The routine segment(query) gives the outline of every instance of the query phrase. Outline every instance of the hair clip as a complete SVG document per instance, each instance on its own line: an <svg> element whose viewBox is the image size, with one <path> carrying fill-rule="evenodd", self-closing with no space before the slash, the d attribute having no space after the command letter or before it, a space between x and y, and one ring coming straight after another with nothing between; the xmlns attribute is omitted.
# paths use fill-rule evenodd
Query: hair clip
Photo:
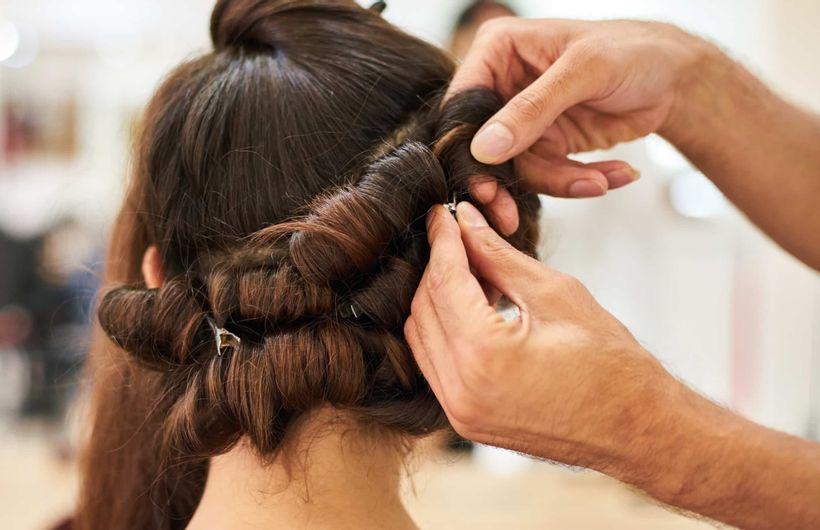
<svg viewBox="0 0 820 530"><path fill-rule="evenodd" d="M386 7L386 2L382 1L377 1L372 4L369 8L369 10L374 11L379 14L383 12Z"/></svg>
<svg viewBox="0 0 820 530"><path fill-rule="evenodd" d="M217 326L213 319L209 316L205 317L214 333L217 351L217 355L221 356L223 352L223 348L232 348L237 349L241 343L241 340L238 336L224 328Z"/></svg>
<svg viewBox="0 0 820 530"><path fill-rule="evenodd" d="M344 318L354 318L358 319L360 315L353 304L348 305L350 306L343 306L338 309L338 314Z"/></svg>
<svg viewBox="0 0 820 530"><path fill-rule="evenodd" d="M454 191L452 198L452 202L445 203L443 206L455 217L456 215L456 211L457 199L456 194Z"/></svg>

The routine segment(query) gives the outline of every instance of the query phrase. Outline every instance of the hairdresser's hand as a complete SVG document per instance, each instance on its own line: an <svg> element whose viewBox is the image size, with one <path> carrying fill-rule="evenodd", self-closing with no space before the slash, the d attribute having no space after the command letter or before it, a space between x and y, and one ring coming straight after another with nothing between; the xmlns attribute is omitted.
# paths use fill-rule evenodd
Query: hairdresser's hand
<svg viewBox="0 0 820 530"><path fill-rule="evenodd" d="M492 88L508 103L482 127L472 142L473 156L485 163L500 163L514 157L519 175L532 190L560 197L593 197L635 181L639 174L625 162L611 161L584 164L566 158L568 154L609 148L617 143L635 139L661 129L670 117L682 86L706 47L704 42L671 25L652 22L624 21L587 22L570 20L528 19L510 17L491 20L482 25L471 48L451 83L449 94L477 86ZM477 184L473 186L474 198L489 206L497 226L507 233L518 225L517 215L506 192L497 194L495 183Z"/></svg>
<svg viewBox="0 0 820 530"><path fill-rule="evenodd" d="M663 502L749 530L776 528L820 529L820 445L754 424L704 399L668 374L613 316L603 309L577 280L553 270L513 249L487 225L478 210L464 202L458 206L458 224L443 207L435 207L428 220L431 257L414 299L404 332L418 363L455 429L467 438L566 463L597 469L636 487ZM508 296L521 310L520 318L505 322L494 310L476 277Z"/></svg>
<svg viewBox="0 0 820 530"><path fill-rule="evenodd" d="M660 402L657 395L678 384L614 317L601 307L578 280L549 268L510 246L491 229L475 207L465 202L458 205L459 225L443 207L435 207L429 218L429 237L432 245L430 263L420 283L404 332L421 368L455 428L463 436L481 442L503 446L567 463L596 467L589 458L603 455L603 444L615 451L646 421L651 421L651 404ZM494 310L470 269L471 265L477 275L510 298L520 309L520 318L507 322ZM597 447L597 454L584 454L582 448Z"/></svg>

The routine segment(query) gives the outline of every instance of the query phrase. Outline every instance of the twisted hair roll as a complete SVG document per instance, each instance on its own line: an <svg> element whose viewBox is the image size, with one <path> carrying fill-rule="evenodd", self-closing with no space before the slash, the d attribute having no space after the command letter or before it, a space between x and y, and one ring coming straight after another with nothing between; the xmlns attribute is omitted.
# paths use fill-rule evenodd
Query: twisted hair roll
<svg viewBox="0 0 820 530"><path fill-rule="evenodd" d="M86 528L184 528L201 494L208 457L224 452L245 436L261 455L274 455L299 417L322 405L351 411L361 422L405 435L422 435L447 426L446 418L409 352L401 329L429 254L424 217L432 205L468 199L468 178L489 175L510 191L520 209L521 227L509 239L516 247L534 253L538 200L518 187L512 164L484 166L471 157L468 144L480 125L501 106L495 95L485 89L463 92L440 104L453 64L440 51L392 27L373 12L344 1L221 0L214 9L210 28L215 51L179 66L164 82L148 107L137 149L134 179L112 239L106 290L97 309L103 335L93 353L98 415L88 452L81 518ZM142 282L138 263L149 244L158 248L166 281L151 290ZM239 337L239 344L218 350L213 326ZM93 497L106 490L128 498L128 503L98 504Z"/></svg>

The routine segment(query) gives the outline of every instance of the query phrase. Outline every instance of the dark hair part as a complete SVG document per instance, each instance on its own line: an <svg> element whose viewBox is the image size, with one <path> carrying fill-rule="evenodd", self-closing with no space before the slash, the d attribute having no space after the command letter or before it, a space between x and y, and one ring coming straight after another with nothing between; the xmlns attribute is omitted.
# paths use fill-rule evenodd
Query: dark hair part
<svg viewBox="0 0 820 530"><path fill-rule="evenodd" d="M134 178L116 223L108 255L107 290L97 309L101 329L90 357L94 388L94 425L85 456L79 523L81 529L184 529L201 497L210 457L225 452L245 436L263 458L279 451L296 421L318 406L329 405L352 412L362 423L402 435L420 435L445 427L446 418L413 360L401 329L428 255L424 216L432 205L467 198L467 179L476 174L492 176L511 191L519 206L522 227L509 240L519 248L534 253L538 200L518 189L511 164L484 166L469 155L469 142L479 126L500 107L495 95L483 90L460 93L441 106L441 98L454 66L439 50L394 28L376 14L345 1L221 0L214 9L211 24L214 51L177 67L157 91L146 111L137 145ZM160 288L148 289L142 282L139 261L152 243L162 257L165 281ZM210 321L240 337L242 343L218 354Z"/></svg>

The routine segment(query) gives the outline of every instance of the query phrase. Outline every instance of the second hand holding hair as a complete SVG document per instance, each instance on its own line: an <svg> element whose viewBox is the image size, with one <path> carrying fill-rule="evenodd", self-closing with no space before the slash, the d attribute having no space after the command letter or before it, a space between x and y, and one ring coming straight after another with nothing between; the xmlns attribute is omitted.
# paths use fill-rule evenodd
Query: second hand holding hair
<svg viewBox="0 0 820 530"><path fill-rule="evenodd" d="M567 463L596 468L606 467L626 439L649 428L652 404L659 403L673 378L641 347L624 326L601 307L578 280L548 267L510 246L487 223L475 207L464 201L457 206L457 220L442 206L435 207L428 218L431 259L419 285L404 332L423 371L455 429L464 437ZM496 312L479 282L479 278L504 294L520 308L520 317L509 322ZM589 458L592 453L607 457L599 462ZM597 449L578 452L579 446Z"/></svg>
<svg viewBox="0 0 820 530"><path fill-rule="evenodd" d="M820 489L820 462L815 444L755 424L703 398L670 375L618 320L601 307L577 279L552 269L510 246L490 227L477 209L464 201L457 206L457 220L441 205L428 214L428 236L431 247L430 259L412 303L412 312L405 325L405 336L420 367L455 430L468 439L516 450L551 460L597 470L643 490L660 501L743 528L770 529L773 521L783 521L783 528L815 528L820 516L815 495ZM520 308L520 317L509 321L495 311L484 290L488 285L506 296Z"/></svg>
<svg viewBox="0 0 820 530"><path fill-rule="evenodd" d="M707 400L673 378L576 279L550 269L508 246L470 205L460 204L456 222L438 206L429 217L431 256L404 330L418 362L456 430L467 438L598 470L641 489L661 501L744 529L817 528L820 521L820 445L755 424ZM638 175L625 161L584 163L567 158L573 153L600 149L657 132L677 148L765 233L806 264L820 271L820 247L817 243L820 160L817 148L820 126L817 116L783 100L714 45L670 25L651 22L497 19L484 24L450 85L448 95L475 86L493 89L507 104L487 120L471 142L472 156L488 165L512 159L523 188L560 197L591 197L632 182ZM511 234L519 222L508 192L490 179L474 180L470 191L501 233ZM521 308L521 318L508 322L495 313L487 293L502 292Z"/></svg>

